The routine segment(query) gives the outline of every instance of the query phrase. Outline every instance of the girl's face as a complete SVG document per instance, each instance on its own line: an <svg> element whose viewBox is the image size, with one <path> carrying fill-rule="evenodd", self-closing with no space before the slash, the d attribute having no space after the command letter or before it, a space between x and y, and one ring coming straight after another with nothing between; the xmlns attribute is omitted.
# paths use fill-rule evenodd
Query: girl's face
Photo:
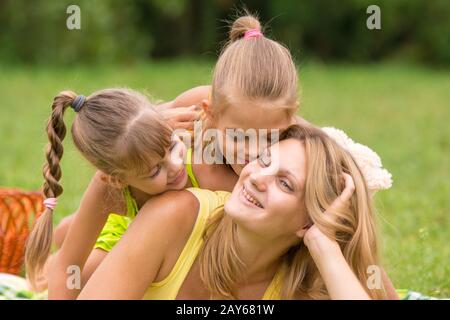
<svg viewBox="0 0 450 320"><path fill-rule="evenodd" d="M149 173L143 176L127 175L124 180L126 184L136 188L148 194L155 195L170 190L179 190L184 188L187 182L187 173L185 168L184 161L186 154L186 147L182 141L175 134L171 144L171 145L167 151L165 157L156 165L151 169Z"/></svg>
<svg viewBox="0 0 450 320"><path fill-rule="evenodd" d="M215 128L220 131L219 147L227 163L231 166L235 173L239 175L246 164L255 159L267 145L262 142L264 140L270 144L270 136L271 130L276 129L280 132L292 124L292 117L283 109L272 108L265 102L250 101L242 99L237 99L216 117L211 119ZM257 144L250 144L249 139L242 135L243 132L249 132L248 129L253 129L256 134L257 140ZM262 135L267 132L266 136ZM264 103L264 108L261 103Z"/></svg>
<svg viewBox="0 0 450 320"><path fill-rule="evenodd" d="M240 226L262 236L274 238L287 236L291 237L309 222L304 203L304 190L306 174L306 161L303 143L294 139L287 139L268 148L262 153L258 159L246 165L242 172L229 200L225 205L225 212Z"/></svg>

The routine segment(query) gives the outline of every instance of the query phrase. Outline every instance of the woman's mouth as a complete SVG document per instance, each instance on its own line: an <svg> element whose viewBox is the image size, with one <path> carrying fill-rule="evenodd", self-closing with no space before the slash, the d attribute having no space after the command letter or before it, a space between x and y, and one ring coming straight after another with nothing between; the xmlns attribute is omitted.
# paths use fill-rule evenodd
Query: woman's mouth
<svg viewBox="0 0 450 320"><path fill-rule="evenodd" d="M255 206L259 208L263 208L263 207L259 201L255 199L255 197L243 186L240 193L245 203L251 206Z"/></svg>
<svg viewBox="0 0 450 320"><path fill-rule="evenodd" d="M180 171L171 182L167 183L170 185L176 185L180 184L183 180L185 176L186 172L186 170L184 168L180 170Z"/></svg>

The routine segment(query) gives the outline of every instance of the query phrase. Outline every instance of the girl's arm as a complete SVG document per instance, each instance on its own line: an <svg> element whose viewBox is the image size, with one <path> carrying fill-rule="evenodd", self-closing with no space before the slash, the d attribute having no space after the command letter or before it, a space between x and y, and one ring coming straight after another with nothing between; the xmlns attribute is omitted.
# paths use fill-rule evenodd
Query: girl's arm
<svg viewBox="0 0 450 320"><path fill-rule="evenodd" d="M209 97L210 86L199 86L186 91L171 101L158 105L158 108L169 124L175 129L180 129L193 130L194 122L200 118L201 112L201 102Z"/></svg>
<svg viewBox="0 0 450 320"><path fill-rule="evenodd" d="M101 180L102 173L98 172L94 176L83 197L79 208L71 223L60 250L55 254L54 258L49 267L49 276L48 281L49 295L49 299L75 299L79 292L78 288L73 289L67 286L67 279L73 274L68 274L69 267L83 270L86 261L91 253L97 238L106 221L112 206L108 203L108 199L111 195L111 187L106 183ZM117 199L120 199L119 194Z"/></svg>
<svg viewBox="0 0 450 320"><path fill-rule="evenodd" d="M120 241L106 257L91 277L79 296L79 299L141 299L150 285L159 275L165 262L170 255L179 254L177 248L184 246L191 232L197 216L199 205L198 201L189 191L172 191L152 198L145 204ZM170 270L172 266L164 270Z"/></svg>
<svg viewBox="0 0 450 320"><path fill-rule="evenodd" d="M190 89L182 93L173 100L162 104L158 105L158 108L163 109L192 106L200 104L204 99L208 99L211 88L211 85L205 85L203 86L198 86Z"/></svg>

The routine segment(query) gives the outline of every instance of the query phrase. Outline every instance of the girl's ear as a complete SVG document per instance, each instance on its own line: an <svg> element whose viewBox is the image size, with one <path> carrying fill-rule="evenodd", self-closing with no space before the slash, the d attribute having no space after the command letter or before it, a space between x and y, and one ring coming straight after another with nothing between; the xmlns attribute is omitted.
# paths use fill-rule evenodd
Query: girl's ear
<svg viewBox="0 0 450 320"><path fill-rule="evenodd" d="M99 172L98 174L100 178L101 181L105 183L109 183L109 176L102 172Z"/></svg>
<svg viewBox="0 0 450 320"><path fill-rule="evenodd" d="M101 178L102 180L110 185L115 188L122 189L127 186L126 185L124 182L123 182L117 177L109 175L104 174Z"/></svg>
<svg viewBox="0 0 450 320"><path fill-rule="evenodd" d="M201 103L201 105L203 112L204 115L207 119L212 120L212 113L210 101L207 99L203 99ZM204 120L203 118L202 120Z"/></svg>

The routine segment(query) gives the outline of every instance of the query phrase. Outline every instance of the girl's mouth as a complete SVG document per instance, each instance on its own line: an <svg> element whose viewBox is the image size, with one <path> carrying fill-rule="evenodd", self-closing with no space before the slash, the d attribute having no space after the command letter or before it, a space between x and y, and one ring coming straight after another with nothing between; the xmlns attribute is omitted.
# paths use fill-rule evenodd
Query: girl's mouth
<svg viewBox="0 0 450 320"><path fill-rule="evenodd" d="M186 170L184 168L180 170L180 171L173 180L169 183L167 184L172 185L177 185L182 182L186 174Z"/></svg>

